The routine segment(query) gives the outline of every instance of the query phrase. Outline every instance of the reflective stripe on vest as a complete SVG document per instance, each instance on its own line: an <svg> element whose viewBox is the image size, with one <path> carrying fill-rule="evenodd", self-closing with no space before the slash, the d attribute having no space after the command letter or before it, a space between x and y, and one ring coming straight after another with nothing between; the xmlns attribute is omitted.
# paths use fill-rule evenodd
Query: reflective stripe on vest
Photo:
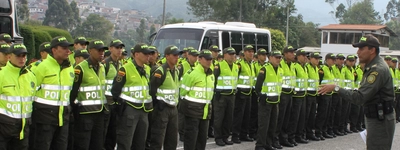
<svg viewBox="0 0 400 150"><path fill-rule="evenodd" d="M279 88L280 84L281 85L280 83L272 82L265 82L264 81L263 86L266 86L268 89L267 88L268 92L261 92L261 93L266 95L269 96L278 96L280 95L279 91L280 90L275 88Z"/></svg>
<svg viewBox="0 0 400 150"><path fill-rule="evenodd" d="M311 91L315 91L318 90L314 87L316 87L316 83L317 81L313 79L308 79L307 82L308 80L308 85L307 90Z"/></svg>
<svg viewBox="0 0 400 150"><path fill-rule="evenodd" d="M152 99L142 100L136 99L128 96L124 94L121 94L120 97L121 98L127 101L134 103L151 103L152 101Z"/></svg>
<svg viewBox="0 0 400 150"><path fill-rule="evenodd" d="M71 90L72 88L72 86L68 86L54 85L45 84L41 84L41 88L45 90Z"/></svg>
<svg viewBox="0 0 400 150"><path fill-rule="evenodd" d="M212 102L209 100L207 100L195 98L187 96L184 96L184 100L185 99L189 101L199 103L205 104L209 104Z"/></svg>
<svg viewBox="0 0 400 150"><path fill-rule="evenodd" d="M4 94L0 95L0 103L2 106L3 104L5 108L0 108L0 114L2 114L12 118L20 119L25 118L30 118L32 113L32 97L30 96L26 97L16 96L11 96L3 95Z"/></svg>
<svg viewBox="0 0 400 150"><path fill-rule="evenodd" d="M295 87L295 91L306 91L306 85L303 83L306 83L304 82L308 80L304 79L296 79L296 85L298 86Z"/></svg>
<svg viewBox="0 0 400 150"><path fill-rule="evenodd" d="M106 88L103 86L87 86L85 87L80 87L79 90L81 92L89 92L94 91L103 90Z"/></svg>
<svg viewBox="0 0 400 150"><path fill-rule="evenodd" d="M75 100L75 104L79 104L83 106L98 105L100 105L103 104L108 102L105 100L80 100L82 101Z"/></svg>
<svg viewBox="0 0 400 150"><path fill-rule="evenodd" d="M352 86L353 82L352 80L345 79L344 82L344 86L345 84L344 89L353 89L353 84Z"/></svg>
<svg viewBox="0 0 400 150"><path fill-rule="evenodd" d="M45 99L38 97L36 97L35 99L35 103L36 102L48 105L55 106L67 106L71 103L68 101L58 101Z"/></svg>
<svg viewBox="0 0 400 150"><path fill-rule="evenodd" d="M113 82L113 80L106 80L106 88L105 95L108 96L112 96L111 91L112 86Z"/></svg>
<svg viewBox="0 0 400 150"><path fill-rule="evenodd" d="M148 90L148 87L146 86L132 86L130 87L124 87L122 88L122 92L130 92L135 91Z"/></svg>

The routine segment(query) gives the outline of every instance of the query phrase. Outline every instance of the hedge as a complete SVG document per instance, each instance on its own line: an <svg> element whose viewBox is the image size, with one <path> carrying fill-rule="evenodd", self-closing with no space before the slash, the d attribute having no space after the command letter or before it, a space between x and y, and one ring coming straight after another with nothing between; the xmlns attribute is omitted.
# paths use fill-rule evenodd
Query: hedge
<svg viewBox="0 0 400 150"><path fill-rule="evenodd" d="M35 39L34 37L35 43L35 47L36 49L35 54L35 58L39 59L41 58L40 54L39 47L43 42L49 42L53 39L52 38L48 32L42 30L34 29L33 31L32 29Z"/></svg>
<svg viewBox="0 0 400 150"><path fill-rule="evenodd" d="M67 31L48 26L38 26L24 25L20 25L20 33L21 35L24 39L24 43L27 48L29 53L28 58L28 62L33 58L37 57L35 58L39 59L40 58L40 54L38 50L39 47L41 43L46 42L50 42L52 38L59 36L63 36L67 38L68 41L73 42L73 40L71 34Z"/></svg>
<svg viewBox="0 0 400 150"><path fill-rule="evenodd" d="M23 40L24 45L26 46L29 53L28 57L28 61L29 63L30 59L34 58L36 54L35 53L35 39L34 34L32 30L33 30L30 26L24 25L20 25L20 30L19 30L21 35L24 39Z"/></svg>

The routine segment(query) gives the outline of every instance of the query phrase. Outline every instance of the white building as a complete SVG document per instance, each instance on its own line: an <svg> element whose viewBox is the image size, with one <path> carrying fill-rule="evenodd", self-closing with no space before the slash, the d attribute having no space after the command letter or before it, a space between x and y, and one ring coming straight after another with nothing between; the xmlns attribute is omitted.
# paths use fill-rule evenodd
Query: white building
<svg viewBox="0 0 400 150"><path fill-rule="evenodd" d="M378 38L381 44L380 47L380 52L385 52L389 51L389 37L393 36L396 37L398 36L395 33L385 25L359 25L353 24L355 25L349 24L332 24L323 26L318 29L322 31L321 34L321 54L324 58L327 53L333 53L335 54L342 53L345 55L356 54L358 48L353 48L352 44L357 43L362 36L367 34L371 34Z"/></svg>

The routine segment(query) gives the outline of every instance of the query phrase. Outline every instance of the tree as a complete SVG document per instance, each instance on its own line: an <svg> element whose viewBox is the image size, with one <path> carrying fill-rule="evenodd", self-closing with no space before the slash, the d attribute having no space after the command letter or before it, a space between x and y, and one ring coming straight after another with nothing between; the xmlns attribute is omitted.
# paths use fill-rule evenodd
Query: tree
<svg viewBox="0 0 400 150"><path fill-rule="evenodd" d="M54 27L63 29L67 30L71 29L71 17L73 17L73 14L70 5L69 6L66 0L49 0L48 3L48 8L46 11L44 21L43 20L43 25L45 25L54 26Z"/></svg>
<svg viewBox="0 0 400 150"><path fill-rule="evenodd" d="M165 24L170 24L178 23L182 23L186 22L182 19L178 19L174 17L172 18L168 20L167 19Z"/></svg>
<svg viewBox="0 0 400 150"><path fill-rule="evenodd" d="M341 24L381 24L382 22L381 15L380 17L379 12L375 11L374 9L372 0L363 0L365 1L355 3L355 4L350 7L343 15L343 18L339 20Z"/></svg>
<svg viewBox="0 0 400 150"><path fill-rule="evenodd" d="M28 1L26 0L19 0L19 2L17 2L17 6L18 16L19 21L24 21L29 20L29 16Z"/></svg>
<svg viewBox="0 0 400 150"><path fill-rule="evenodd" d="M155 24L151 25L150 30L149 34L150 33L151 34L156 32L156 29L154 25Z"/></svg>
<svg viewBox="0 0 400 150"><path fill-rule="evenodd" d="M147 28L146 24L145 19L141 19L140 24L138 28L136 30L138 36L137 37L137 42L143 43L147 41L146 36L145 36Z"/></svg>
<svg viewBox="0 0 400 150"><path fill-rule="evenodd" d="M82 24L77 27L77 33L79 33L88 38L92 38L99 39L105 41L111 41L112 37L112 33L114 25L109 21L103 17L97 14L90 14L87 18Z"/></svg>
<svg viewBox="0 0 400 150"><path fill-rule="evenodd" d="M390 0L387 5L387 10L384 14L384 19L387 21L391 20L391 19L399 17L400 13L399 14L400 10L400 3L396 0Z"/></svg>
<svg viewBox="0 0 400 150"><path fill-rule="evenodd" d="M286 45L286 40L284 35L282 31L275 29L269 29L271 34L271 36L272 42L271 40L272 45L270 46L272 46L272 50L277 50L282 51Z"/></svg>
<svg viewBox="0 0 400 150"><path fill-rule="evenodd" d="M390 21L386 23L387 27L391 29L398 35L400 35L400 22L397 20L393 20L391 21ZM400 48L400 39L397 37L391 37L389 43L389 49L394 50L399 50Z"/></svg>
<svg viewBox="0 0 400 150"><path fill-rule="evenodd" d="M73 17L69 18L70 20L70 25L71 23L70 30L74 30L81 22L79 8L77 6L77 2L76 4L75 0L74 0L70 3L71 11L73 12L71 12Z"/></svg>

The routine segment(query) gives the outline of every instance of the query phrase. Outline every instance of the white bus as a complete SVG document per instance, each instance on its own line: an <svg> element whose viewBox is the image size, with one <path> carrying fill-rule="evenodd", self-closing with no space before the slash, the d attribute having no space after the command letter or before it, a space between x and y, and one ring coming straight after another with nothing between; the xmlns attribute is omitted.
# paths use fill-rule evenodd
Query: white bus
<svg viewBox="0 0 400 150"><path fill-rule="evenodd" d="M19 31L17 19L17 12L15 0L0 0L0 33L7 33L9 34L15 39L16 43L22 43L22 38L19 34Z"/></svg>
<svg viewBox="0 0 400 150"><path fill-rule="evenodd" d="M271 51L271 35L268 29L257 28L254 24L250 23L238 22L228 22L224 23L214 22L200 22L196 23L182 23L165 25L157 32L155 37L152 43L152 45L156 46L158 50L163 57L164 51L167 46L172 45L178 46L181 50L186 47L193 47L198 50L207 49L212 45L217 45L221 50L227 47L233 47L237 52L237 54L247 45L249 44L253 46L255 50L262 48L266 49L267 51Z"/></svg>

